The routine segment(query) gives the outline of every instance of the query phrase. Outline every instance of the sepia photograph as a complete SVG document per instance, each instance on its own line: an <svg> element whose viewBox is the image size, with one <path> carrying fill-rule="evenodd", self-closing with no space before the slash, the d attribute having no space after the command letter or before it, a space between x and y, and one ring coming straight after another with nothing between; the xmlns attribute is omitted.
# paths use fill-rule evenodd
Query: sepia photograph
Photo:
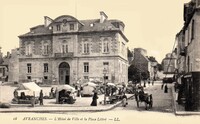
<svg viewBox="0 0 200 124"><path fill-rule="evenodd" d="M200 9L200 0L152 0L150 1L128 0L31 0L0 0L0 114L0 123L31 124L40 123L44 124L51 123L67 123L78 124L82 123L113 124L131 123L148 124L186 124L190 123L195 124L200 123Z"/></svg>

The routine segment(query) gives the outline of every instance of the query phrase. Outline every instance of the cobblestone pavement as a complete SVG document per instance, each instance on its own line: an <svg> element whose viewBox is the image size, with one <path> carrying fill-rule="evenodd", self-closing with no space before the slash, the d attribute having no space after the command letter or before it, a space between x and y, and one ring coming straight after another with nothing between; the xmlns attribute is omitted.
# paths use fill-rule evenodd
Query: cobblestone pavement
<svg viewBox="0 0 200 124"><path fill-rule="evenodd" d="M172 96L171 87L174 85L172 84L168 84L168 93L164 93L164 90L161 90L161 88L162 82L160 81L156 81L152 87L152 83L151 85L147 85L147 87L143 90L147 93L152 94L153 98L153 107L149 110L147 111L164 112L173 112L172 100ZM128 101L128 105L127 107L123 107L119 106L120 107L113 109L116 110L133 110L142 111L146 111L145 109L145 105L142 101L142 103L140 103L140 107L138 108L137 109L137 105L134 97Z"/></svg>

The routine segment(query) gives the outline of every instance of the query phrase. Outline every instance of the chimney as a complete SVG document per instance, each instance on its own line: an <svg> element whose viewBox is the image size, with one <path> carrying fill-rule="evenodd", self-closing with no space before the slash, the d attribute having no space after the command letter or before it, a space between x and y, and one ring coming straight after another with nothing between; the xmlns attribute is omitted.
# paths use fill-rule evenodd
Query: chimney
<svg viewBox="0 0 200 124"><path fill-rule="evenodd" d="M7 58L11 57L10 56L10 52L7 52Z"/></svg>
<svg viewBox="0 0 200 124"><path fill-rule="evenodd" d="M100 23L103 23L106 19L107 21L108 16L102 11L100 13Z"/></svg>
<svg viewBox="0 0 200 124"><path fill-rule="evenodd" d="M47 16L44 16L44 23L45 27L47 27L54 21L52 19Z"/></svg>

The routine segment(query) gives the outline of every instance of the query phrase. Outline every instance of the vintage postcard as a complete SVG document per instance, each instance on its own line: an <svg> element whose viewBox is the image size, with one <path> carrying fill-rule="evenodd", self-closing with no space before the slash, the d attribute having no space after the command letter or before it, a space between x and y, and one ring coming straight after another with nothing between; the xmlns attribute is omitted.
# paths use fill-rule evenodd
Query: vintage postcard
<svg viewBox="0 0 200 124"><path fill-rule="evenodd" d="M120 1L114 0L4 0L0 0L0 93L0 123L65 123L106 123L113 124L124 123L177 124L200 123L200 56L199 52L200 42L199 34L200 16L200 0L153 0L149 1L127 0Z"/></svg>

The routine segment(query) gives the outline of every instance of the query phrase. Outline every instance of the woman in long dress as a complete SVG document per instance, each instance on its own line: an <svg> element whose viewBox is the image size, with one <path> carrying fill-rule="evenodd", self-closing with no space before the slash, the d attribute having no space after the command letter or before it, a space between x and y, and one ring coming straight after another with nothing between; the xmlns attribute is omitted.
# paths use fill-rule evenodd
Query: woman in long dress
<svg viewBox="0 0 200 124"><path fill-rule="evenodd" d="M97 106L97 98L98 100L97 92L95 90L94 93L92 100L91 106Z"/></svg>

